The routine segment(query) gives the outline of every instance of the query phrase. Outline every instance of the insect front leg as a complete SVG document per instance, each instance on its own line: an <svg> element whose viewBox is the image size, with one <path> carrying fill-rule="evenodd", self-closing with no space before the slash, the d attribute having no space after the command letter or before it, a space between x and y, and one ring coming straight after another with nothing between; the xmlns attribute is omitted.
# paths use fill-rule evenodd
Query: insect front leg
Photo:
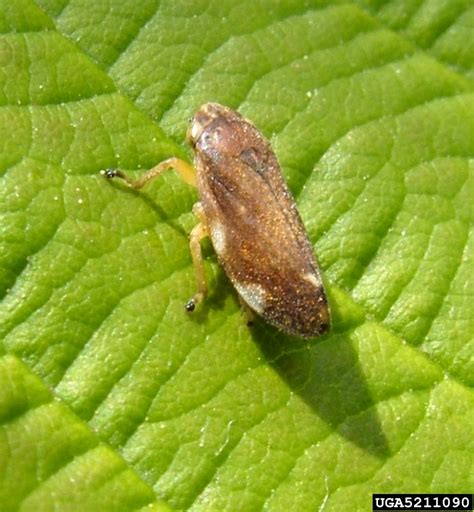
<svg viewBox="0 0 474 512"><path fill-rule="evenodd" d="M200 301L201 302L207 293L207 282L204 269L201 247L200 243L202 239L209 236L209 233L202 208L199 202L193 207L193 211L200 220L201 222L193 228L190 234L190 249L197 282L197 293L186 303L185 307L188 312L192 312Z"/></svg>
<svg viewBox="0 0 474 512"><path fill-rule="evenodd" d="M110 169L102 170L100 174L109 179L118 178L123 180L131 187L135 189L140 189L150 181L159 176L166 170L171 169L175 169L183 180L192 186L196 186L195 175L195 170L190 164L183 160L173 157L161 162L148 171L139 178L135 180L129 177L119 169Z"/></svg>

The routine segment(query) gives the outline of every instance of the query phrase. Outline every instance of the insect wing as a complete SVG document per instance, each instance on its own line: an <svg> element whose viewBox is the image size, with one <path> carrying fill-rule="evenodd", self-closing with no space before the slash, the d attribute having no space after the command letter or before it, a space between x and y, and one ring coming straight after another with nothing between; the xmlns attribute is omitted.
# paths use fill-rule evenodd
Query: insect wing
<svg viewBox="0 0 474 512"><path fill-rule="evenodd" d="M198 189L213 244L221 264L244 301L268 322L289 333L305 337L309 337L325 333L329 327L329 312L320 274L308 239L293 199L283 179L279 165L269 143L253 125L231 110L216 104L209 104L202 107L195 117L201 130L194 146ZM204 114L200 121L199 114L204 110Z"/></svg>

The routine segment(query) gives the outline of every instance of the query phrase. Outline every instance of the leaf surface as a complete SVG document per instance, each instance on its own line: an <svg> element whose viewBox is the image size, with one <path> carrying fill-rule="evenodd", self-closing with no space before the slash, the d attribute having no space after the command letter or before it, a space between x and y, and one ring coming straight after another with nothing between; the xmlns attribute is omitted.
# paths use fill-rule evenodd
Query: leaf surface
<svg viewBox="0 0 474 512"><path fill-rule="evenodd" d="M472 4L466 0L323 2L295 0L283 2L180 1L0 0L0 287L2 302L0 309L0 502L6 512L20 510L250 510L369 510L373 492L469 492L473 487L474 419L473 290L474 105ZM116 166L136 176L167 156L192 157L184 141L188 117L206 101L217 101L239 110L270 138L296 200L325 276L333 317L332 333L306 343L283 335L259 321L248 328L237 298L208 244L203 244L211 293L200 309L188 317L182 307L196 288L187 237L196 221L190 210L198 195L171 171L139 193L102 179L98 170Z"/></svg>

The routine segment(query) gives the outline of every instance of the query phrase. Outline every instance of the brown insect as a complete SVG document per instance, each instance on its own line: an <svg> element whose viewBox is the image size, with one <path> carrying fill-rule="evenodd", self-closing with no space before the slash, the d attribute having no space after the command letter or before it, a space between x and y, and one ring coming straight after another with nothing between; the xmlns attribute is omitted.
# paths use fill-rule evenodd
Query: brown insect
<svg viewBox="0 0 474 512"><path fill-rule="evenodd" d="M197 187L199 200L192 209L200 221L192 230L190 236L190 246L199 291L186 303L186 309L191 312L207 293L207 285L199 242L206 236L210 237L219 261L245 304L271 324L287 333L307 338L323 334L330 329L330 313L319 269L293 198L282 176L279 165L268 141L252 124L235 111L216 103L206 103L198 110L191 121L187 137L194 150L195 169L183 160L171 158L160 163L137 180L132 180L119 170L106 170L101 173L108 178L122 178L133 188L139 189L167 169L174 168L185 181Z"/></svg>

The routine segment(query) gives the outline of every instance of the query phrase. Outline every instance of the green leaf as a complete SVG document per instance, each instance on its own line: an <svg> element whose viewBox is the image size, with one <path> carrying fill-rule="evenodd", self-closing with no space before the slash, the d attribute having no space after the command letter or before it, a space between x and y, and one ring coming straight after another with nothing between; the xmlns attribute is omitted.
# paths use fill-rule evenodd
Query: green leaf
<svg viewBox="0 0 474 512"><path fill-rule="evenodd" d="M323 2L309 1L208 1L0 0L0 245L0 423L0 502L4 511L242 510L369 510L372 492L469 492L473 487L474 419L473 290L474 105L472 4L467 0ZM211 295L191 317L182 308L196 287L187 243L197 194L171 171L139 193L102 179L98 170L116 166L136 175L168 156L192 157L184 141L188 117L206 101L217 101L238 109L271 139L324 271L334 324L330 335L306 342L285 336L259 321L248 328L236 297L209 244L203 244Z"/></svg>

